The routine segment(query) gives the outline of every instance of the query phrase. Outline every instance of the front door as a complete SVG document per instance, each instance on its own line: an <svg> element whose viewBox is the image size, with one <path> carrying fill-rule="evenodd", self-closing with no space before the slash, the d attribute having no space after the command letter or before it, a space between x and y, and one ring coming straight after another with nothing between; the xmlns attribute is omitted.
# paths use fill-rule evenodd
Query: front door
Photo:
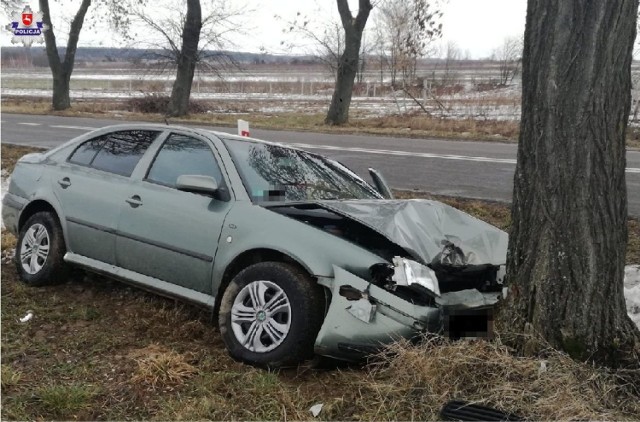
<svg viewBox="0 0 640 422"><path fill-rule="evenodd" d="M122 209L119 221L116 242L116 257L117 265L126 269L207 294L212 294L211 272L223 223L232 203L226 190L226 183L215 155L208 141L173 132L159 150L143 180L135 183L122 201ZM214 177L221 189L214 197L176 190L176 179L182 175L202 175Z"/></svg>

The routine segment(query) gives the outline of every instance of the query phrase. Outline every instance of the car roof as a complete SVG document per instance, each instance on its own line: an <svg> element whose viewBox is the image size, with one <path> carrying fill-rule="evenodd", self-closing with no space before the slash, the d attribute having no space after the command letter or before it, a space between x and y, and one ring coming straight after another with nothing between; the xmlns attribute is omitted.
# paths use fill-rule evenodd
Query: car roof
<svg viewBox="0 0 640 422"><path fill-rule="evenodd" d="M155 130L159 131L176 130L191 132L207 137L213 134L217 137L221 138L260 143L278 146L293 149L298 149L293 147L276 142L267 141L255 138L236 135L227 132L217 131L200 127L197 128L171 124L151 123L131 123L127 124L121 124L106 126L97 130L103 132L108 132L126 130Z"/></svg>

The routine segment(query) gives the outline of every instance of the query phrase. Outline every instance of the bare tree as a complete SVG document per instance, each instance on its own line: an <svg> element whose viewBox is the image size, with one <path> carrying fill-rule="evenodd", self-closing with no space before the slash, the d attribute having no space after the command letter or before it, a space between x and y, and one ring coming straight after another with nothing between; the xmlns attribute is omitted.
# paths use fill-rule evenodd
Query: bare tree
<svg viewBox="0 0 640 422"><path fill-rule="evenodd" d="M188 110L189 102L198 53L198 47L200 40L200 33L202 26L202 14L200 0L187 0L187 9L182 32L182 43L181 48L177 56L177 69L176 78L174 82L167 113L170 116L182 116L188 114Z"/></svg>
<svg viewBox="0 0 640 422"><path fill-rule="evenodd" d="M339 60L334 91L331 102L325 121L326 124L335 125L343 124L347 122L353 87L358 68L360 47L363 32L371 10L373 7L370 0L359 0L359 9L358 14L354 17L351 12L347 0L337 0L337 4L344 32L344 50Z"/></svg>
<svg viewBox="0 0 640 422"><path fill-rule="evenodd" d="M504 86L510 83L517 76L520 71L522 52L522 39L517 37L506 37L500 46L495 49L492 54L492 59L498 62L499 66L499 84Z"/></svg>
<svg viewBox="0 0 640 422"><path fill-rule="evenodd" d="M292 50L295 48L306 50L307 54L311 55L321 62L330 72L335 79L339 64L340 58L344 51L344 37L341 22L332 19L322 20L318 20L306 15L297 12L296 17L290 21L285 21L285 28L283 32L297 35L295 41L282 41L281 45L285 46L287 50ZM282 20L281 16L275 15L276 19Z"/></svg>
<svg viewBox="0 0 640 422"><path fill-rule="evenodd" d="M411 82L416 77L416 68L418 59L427 55L433 45L434 41L442 35L442 27L440 20L442 13L439 9L440 4L439 0L384 0L379 7L380 11L378 15L377 24L381 45L386 51L384 61L388 63L392 85L395 86L399 79L404 85Z"/></svg>
<svg viewBox="0 0 640 422"><path fill-rule="evenodd" d="M64 59L60 59L56 40L55 29L52 23L51 14L48 0L40 0L39 2L41 11L43 15L43 23L49 27L44 33L47 55L53 78L53 87L52 106L54 110L64 110L71 106L69 93L70 87L70 79L75 62L75 55L80 34L87 11L91 3L91 0L82 0L82 1L71 23Z"/></svg>
<svg viewBox="0 0 640 422"><path fill-rule="evenodd" d="M225 47L232 44L228 36L241 30L235 19L246 13L245 9L231 7L227 0L212 0L201 4L201 0L187 0L186 7L172 3L162 3L156 4L165 10L164 17L159 17L144 8L137 9L134 13L137 20L143 22L155 35L155 39L145 42L146 46L154 49L150 56L158 60L160 65L159 70L176 69L176 74L166 115L173 116L187 115L194 75L197 68L213 72L219 75L226 66L235 63L229 56L218 51Z"/></svg>
<svg viewBox="0 0 640 422"><path fill-rule="evenodd" d="M602 1L580 0L529 0L524 44L522 114L515 179L509 249L507 263L510 291L500 319L517 333L536 333L553 347L561 349L578 359L587 359L611 365L621 364L628 356L637 366L640 347L640 333L627 314L623 289L628 217L625 171L625 137L630 107L630 71L639 0ZM521 339L515 343L527 350L526 343Z"/></svg>
<svg viewBox="0 0 640 422"><path fill-rule="evenodd" d="M454 64L460 60L462 55L461 51L457 44L453 41L448 41L444 46L443 50L444 50L443 59L444 57L443 72L441 78L441 84L444 86L452 84L455 82L456 77L455 73L453 69Z"/></svg>
<svg viewBox="0 0 640 422"><path fill-rule="evenodd" d="M70 85L70 78L73 71L79 39L92 0L82 0L79 5L75 14L70 23L66 48L63 59L61 59L57 44L56 35L59 28L53 22L50 9L50 2L46 0L39 0L39 4L43 17L43 22L48 28L44 33L46 51L53 78L53 86L52 106L54 110L64 110L71 106L69 93ZM145 0L131 0L131 2L123 1L97 0L96 5L99 10L96 13L97 19L107 19L115 26L124 25L129 21L127 4L134 3L142 4ZM7 5L12 3L7 1Z"/></svg>

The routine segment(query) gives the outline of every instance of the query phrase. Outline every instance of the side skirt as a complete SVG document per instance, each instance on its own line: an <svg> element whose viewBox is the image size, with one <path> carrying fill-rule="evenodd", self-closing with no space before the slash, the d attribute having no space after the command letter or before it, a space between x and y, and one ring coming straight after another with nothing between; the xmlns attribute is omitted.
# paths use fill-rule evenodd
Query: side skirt
<svg viewBox="0 0 640 422"><path fill-rule="evenodd" d="M144 289L167 297L180 299L213 309L215 301L215 297L186 288L116 266L70 252L67 252L64 257L65 262L78 266L93 272L108 276Z"/></svg>

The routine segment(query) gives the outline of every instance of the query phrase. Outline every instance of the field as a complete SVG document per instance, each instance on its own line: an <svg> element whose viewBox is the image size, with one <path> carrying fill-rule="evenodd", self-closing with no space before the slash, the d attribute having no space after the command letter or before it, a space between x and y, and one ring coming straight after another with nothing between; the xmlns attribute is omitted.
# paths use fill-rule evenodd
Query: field
<svg viewBox="0 0 640 422"><path fill-rule="evenodd" d="M635 420L640 412L640 373L599 369L574 361L550 348L535 356L518 356L498 340L450 342L434 336L417 346L400 343L367 364L337 367L318 361L274 373L240 364L228 358L210 313L135 289L114 281L77 272L65 284L40 288L28 288L19 281L10 257L16 241L12 235L2 231L2 408L0 416L3 420L50 419L78 420L207 419L242 420L311 419L310 406L323 403L320 420L439 420L438 411L448 400L459 399L483 403L531 419L598 419ZM509 224L509 207L503 204L452 198L438 198L505 229ZM640 226L636 220L629 220L630 242L627 263L640 263ZM2 170L10 173L17 158L30 149L2 145ZM401 197L429 197L428 193L396 192ZM33 318L25 323L18 320L33 310Z"/></svg>
<svg viewBox="0 0 640 422"><path fill-rule="evenodd" d="M246 69L236 69L220 75L210 74L198 74L194 79L191 98L195 101L208 102L208 112L279 113L322 113L331 97L334 77L320 66L289 67L278 69L271 67L262 68L253 66ZM408 91L422 103L432 116L452 119L517 120L519 116L519 84L496 89L495 84L480 82L491 79L491 75L497 70L479 65L477 69L462 71L448 81L449 86L429 89L408 86ZM141 70L130 67L99 69L86 67L76 69L72 75L71 88L71 98L80 102L108 100L114 103L123 102L131 98L140 98L151 95L170 95L173 78L172 73L159 73L152 69ZM375 72L368 72L355 87L351 111L354 116L360 118L380 117L395 114L408 114L423 113L421 108L406 92L399 88L392 89L389 81L383 78L381 82ZM33 69L29 70L5 68L2 73L2 98L31 97L51 97L51 75L48 69Z"/></svg>
<svg viewBox="0 0 640 422"><path fill-rule="evenodd" d="M323 110L332 93L334 75L322 65L297 64L261 65L242 64L237 67L227 68L215 73L198 72L193 80L192 99L210 101L214 104L232 102L247 103L247 108L257 112L317 112ZM513 107L519 107L518 84L493 92L499 73L496 63L474 62L472 66L461 66L444 74L438 64L430 65L422 64L418 73L425 81L423 90L415 85L406 87L432 112L440 117L471 117L505 119L514 119ZM112 99L120 100L152 94L164 95L170 94L174 75L171 71L162 71L152 64L137 67L127 63L98 66L93 63L78 63L71 78L71 97L78 100ZM390 76L385 72L381 75L374 69L365 72L355 86L352 109L355 114L365 117L411 113L421 109L401 88L403 83L397 82L395 88L391 87ZM2 68L2 96L47 97L51 95L51 74L47 68L13 68L8 65ZM442 104L433 102L434 97Z"/></svg>

